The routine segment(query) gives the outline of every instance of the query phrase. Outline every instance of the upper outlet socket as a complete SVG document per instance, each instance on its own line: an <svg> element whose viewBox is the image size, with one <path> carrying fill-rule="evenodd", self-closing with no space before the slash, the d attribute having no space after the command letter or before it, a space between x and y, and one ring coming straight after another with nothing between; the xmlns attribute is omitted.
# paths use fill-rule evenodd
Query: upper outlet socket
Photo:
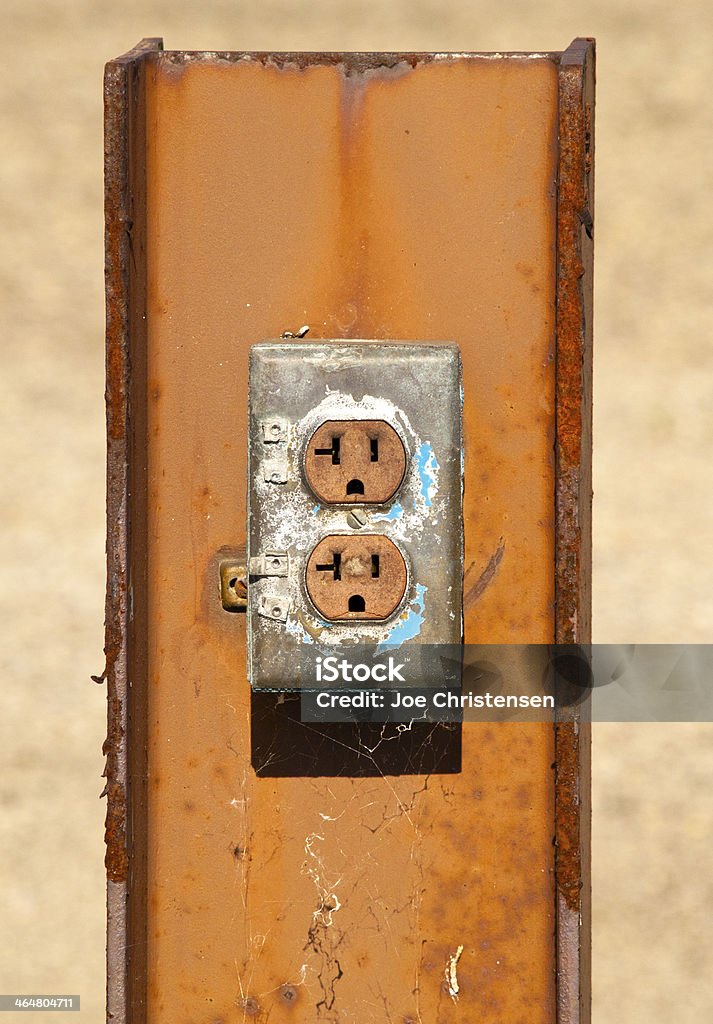
<svg viewBox="0 0 713 1024"><path fill-rule="evenodd" d="M400 436L392 426L383 420L328 420L317 428L308 442L305 454L305 475L310 488L323 504L383 504L393 497L403 481L406 465L406 452Z"/></svg>

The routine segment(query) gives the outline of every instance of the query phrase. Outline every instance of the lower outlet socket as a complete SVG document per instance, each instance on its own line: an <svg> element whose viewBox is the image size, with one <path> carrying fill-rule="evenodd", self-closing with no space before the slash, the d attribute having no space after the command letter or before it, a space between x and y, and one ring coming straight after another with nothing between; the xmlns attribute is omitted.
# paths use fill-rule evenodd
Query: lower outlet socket
<svg viewBox="0 0 713 1024"><path fill-rule="evenodd" d="M372 620L386 620L397 610L405 594L408 576L405 559L398 547L387 537L381 534L353 536L335 534L323 538L312 551L307 562L305 577L306 589L313 604L321 616L329 621Z"/></svg>

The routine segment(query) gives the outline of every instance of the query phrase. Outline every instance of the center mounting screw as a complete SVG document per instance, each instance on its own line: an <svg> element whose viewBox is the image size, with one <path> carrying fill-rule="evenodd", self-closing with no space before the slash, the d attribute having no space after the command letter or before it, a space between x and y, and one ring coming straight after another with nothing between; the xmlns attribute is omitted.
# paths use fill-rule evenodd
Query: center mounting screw
<svg viewBox="0 0 713 1024"><path fill-rule="evenodd" d="M347 514L346 520L349 526L355 529L359 529L367 524L368 518L367 513L362 509L355 509Z"/></svg>

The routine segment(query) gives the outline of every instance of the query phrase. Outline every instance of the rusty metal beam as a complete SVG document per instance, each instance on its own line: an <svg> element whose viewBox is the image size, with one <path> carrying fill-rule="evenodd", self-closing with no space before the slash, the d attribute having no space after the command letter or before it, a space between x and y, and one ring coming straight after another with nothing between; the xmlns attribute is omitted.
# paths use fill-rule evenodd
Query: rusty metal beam
<svg viewBox="0 0 713 1024"><path fill-rule="evenodd" d="M244 674L244 634L217 594L218 563L244 556L245 373L249 344L310 322L313 337L451 338L462 346L466 393L466 638L476 643L589 640L591 380L591 43L577 40L564 54L514 55L165 54L153 39L108 66L106 81L108 500L107 678L109 691L107 865L109 896L109 1019L124 1024L199 1019L469 1021L490 1012L506 1020L586 1022L588 1010L588 736L584 723L465 728L461 773L282 778L252 770L251 705Z"/></svg>
<svg viewBox="0 0 713 1024"><path fill-rule="evenodd" d="M107 480L107 579L105 635L108 728L104 751L106 756L107 986L107 1020L122 1024L144 1019L145 961L146 768L145 755L146 705L143 647L145 643L145 546L142 542L145 513L145 286L145 124L143 94L144 63L163 47L160 39L146 39L127 54L109 63L105 71L105 222Z"/></svg>
<svg viewBox="0 0 713 1024"><path fill-rule="evenodd" d="M591 643L592 445L592 387L593 365L592 332L594 172L594 40L578 39L563 53L559 63L559 159L557 221L557 282L556 589L556 643ZM556 724L556 845L558 1024L585 1024L590 1018L591 982L590 834L591 822L591 723L577 716Z"/></svg>

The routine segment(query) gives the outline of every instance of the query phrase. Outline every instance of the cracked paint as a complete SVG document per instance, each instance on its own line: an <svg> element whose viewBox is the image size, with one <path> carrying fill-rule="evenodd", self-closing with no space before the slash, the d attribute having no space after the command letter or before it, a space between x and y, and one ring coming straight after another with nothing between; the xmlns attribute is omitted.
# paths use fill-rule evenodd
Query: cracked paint
<svg viewBox="0 0 713 1024"><path fill-rule="evenodd" d="M387 513L376 513L371 516L371 522L392 522L401 519L404 514L404 507L397 501Z"/></svg>

